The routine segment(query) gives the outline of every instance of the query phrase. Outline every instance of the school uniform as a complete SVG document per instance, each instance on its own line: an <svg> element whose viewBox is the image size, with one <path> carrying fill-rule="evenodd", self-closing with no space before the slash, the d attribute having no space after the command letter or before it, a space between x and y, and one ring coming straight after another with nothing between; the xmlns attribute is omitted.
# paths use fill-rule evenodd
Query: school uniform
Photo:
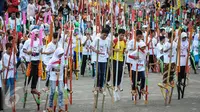
<svg viewBox="0 0 200 112"><path fill-rule="evenodd" d="M160 64L160 69L162 74L163 72L163 68L164 64L163 66L164 58L164 51L163 53L164 46L164 42L163 44L159 43L158 43L156 47L157 56L156 54L157 60L159 60Z"/></svg>
<svg viewBox="0 0 200 112"><path fill-rule="evenodd" d="M16 68L14 66L17 62L16 54L15 56L13 52L12 55L10 55L6 53L3 55L2 62L3 66L7 67L4 71L3 79L6 80L5 95L10 87L10 96L11 98L14 94L14 84ZM10 58L10 62L9 64L9 60ZM14 61L15 59L15 63Z"/></svg>
<svg viewBox="0 0 200 112"><path fill-rule="evenodd" d="M91 60L91 51L90 47L92 42L89 38L89 40L85 40L88 38L85 36L83 36L81 42L81 43L83 46L82 55L83 55L82 60L81 71L81 75L84 75L87 61ZM84 44L85 42L85 45L83 45ZM92 39L92 36L91 37Z"/></svg>
<svg viewBox="0 0 200 112"><path fill-rule="evenodd" d="M98 40L99 42L99 50L101 53L102 54L98 54L98 60L95 59L95 57L93 61L95 62L94 68L96 72L96 69L98 69L97 85L97 87L98 87L102 88L103 86L106 74L106 71L107 57L108 54L107 53L109 48L109 44L107 40L105 39L106 40L101 39L98 35L93 42L92 47L96 49L97 51ZM95 52L93 56L96 57L97 57L97 55ZM98 64L98 68L96 68L96 64Z"/></svg>
<svg viewBox="0 0 200 112"><path fill-rule="evenodd" d="M177 52L176 54L177 43L173 41L172 48L172 53L171 57L170 55L171 50L168 50L171 46L171 42L170 44L169 41L165 42L163 51L164 49L164 51L167 50L169 51L165 52L164 53L164 68L163 79L163 83L167 83L168 77L168 72L167 72L169 68L170 58L171 58L171 66L170 75L169 82L173 81L174 74L176 65L176 56Z"/></svg>
<svg viewBox="0 0 200 112"><path fill-rule="evenodd" d="M186 78L186 64L187 60L189 65L189 62L187 59L188 53L188 48L189 44L188 40L184 41L181 41L181 46L180 51L181 49L180 54L180 72L178 74L178 83L182 82L182 79Z"/></svg>
<svg viewBox="0 0 200 112"><path fill-rule="evenodd" d="M58 104L60 109L64 108L63 107L63 89L64 85L63 82L63 78L64 62L64 57L59 58L58 55L63 54L64 54L64 49L59 47L60 48L57 48L53 55L54 56L50 59L46 69L49 72L50 76L50 91L51 89L49 100L49 107L52 108L53 106L53 101L56 88L56 81L58 80ZM57 75L59 75L58 77L59 79L57 79Z"/></svg>
<svg viewBox="0 0 200 112"><path fill-rule="evenodd" d="M32 51L32 53L29 60L30 60L31 64L31 69L30 76L28 80L28 82L29 84L32 77L31 87L32 89L36 89L38 80L38 67L40 59L40 52L42 48L40 44L38 37L37 39L33 41L33 45L31 48L30 44L31 46L31 39L29 39L24 43L23 50Z"/></svg>
<svg viewBox="0 0 200 112"><path fill-rule="evenodd" d="M154 36L153 38L148 37L148 47L149 51L148 49L149 55L149 64L153 64L152 67L152 71L154 71L155 65L154 64L156 61L156 48L157 40ZM147 67L150 68L150 66Z"/></svg>
<svg viewBox="0 0 200 112"><path fill-rule="evenodd" d="M114 49L119 49L119 52L115 52L114 50L113 61L113 85L117 86L119 86L120 85L122 76L124 59L124 51L126 48L126 41L124 40L118 40L118 38L115 38L113 42L114 42ZM117 85L116 84L116 75L118 75L117 80ZM117 68L118 70L118 74L116 74L117 70L116 72ZM118 68L117 67L117 62L118 64Z"/></svg>
<svg viewBox="0 0 200 112"><path fill-rule="evenodd" d="M132 73L132 90L136 90L136 86L135 88L136 83L139 81L141 81L140 89L142 89L140 90L144 89L145 85L145 65L147 52L146 50L142 51L143 50L139 49L139 46L143 44L144 46L145 44L142 40L141 42L137 42L138 46L137 45L137 50L136 50L133 52L129 54L129 58L131 59L132 69L131 67ZM133 58L137 56L139 56L139 59L136 60ZM136 81L136 72L138 72L137 77L137 82Z"/></svg>

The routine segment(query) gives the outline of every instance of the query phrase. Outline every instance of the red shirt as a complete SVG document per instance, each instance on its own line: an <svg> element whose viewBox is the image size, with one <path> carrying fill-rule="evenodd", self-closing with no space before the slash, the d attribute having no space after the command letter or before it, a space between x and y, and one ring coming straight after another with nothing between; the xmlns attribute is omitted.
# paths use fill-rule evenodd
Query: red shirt
<svg viewBox="0 0 200 112"><path fill-rule="evenodd" d="M17 1L19 0L6 0L12 4L8 6L8 13L16 12L20 11L18 9L18 5L21 3Z"/></svg>

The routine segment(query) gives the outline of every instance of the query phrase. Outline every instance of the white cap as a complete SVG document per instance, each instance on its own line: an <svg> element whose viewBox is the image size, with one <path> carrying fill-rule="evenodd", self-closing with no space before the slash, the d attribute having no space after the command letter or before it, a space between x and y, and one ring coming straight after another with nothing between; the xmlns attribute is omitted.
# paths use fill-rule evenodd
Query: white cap
<svg viewBox="0 0 200 112"><path fill-rule="evenodd" d="M38 29L35 29L31 31L34 32L36 34L40 33L39 32L39 30Z"/></svg>
<svg viewBox="0 0 200 112"><path fill-rule="evenodd" d="M141 41L139 44L140 49L141 48L146 46L145 42Z"/></svg>
<svg viewBox="0 0 200 112"><path fill-rule="evenodd" d="M148 26L147 25L143 25L142 28L147 28Z"/></svg>
<svg viewBox="0 0 200 112"><path fill-rule="evenodd" d="M187 33L186 32L182 32L181 34L181 38L187 37Z"/></svg>

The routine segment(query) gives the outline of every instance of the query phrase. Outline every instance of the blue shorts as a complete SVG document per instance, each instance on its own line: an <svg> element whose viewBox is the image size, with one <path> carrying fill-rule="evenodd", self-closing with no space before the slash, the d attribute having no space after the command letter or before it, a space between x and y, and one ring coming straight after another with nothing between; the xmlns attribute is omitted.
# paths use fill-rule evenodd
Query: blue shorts
<svg viewBox="0 0 200 112"><path fill-rule="evenodd" d="M196 63L200 62L199 61L199 55L196 55L194 56L195 62Z"/></svg>

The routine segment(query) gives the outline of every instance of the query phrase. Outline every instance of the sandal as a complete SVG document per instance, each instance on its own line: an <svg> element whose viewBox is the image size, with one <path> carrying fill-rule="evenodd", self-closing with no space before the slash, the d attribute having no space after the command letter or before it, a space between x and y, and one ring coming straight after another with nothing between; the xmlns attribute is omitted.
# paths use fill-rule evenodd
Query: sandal
<svg viewBox="0 0 200 112"><path fill-rule="evenodd" d="M59 109L59 111L57 112L64 112L64 110L63 109Z"/></svg>
<svg viewBox="0 0 200 112"><path fill-rule="evenodd" d="M136 90L132 90L131 92L133 96L137 95L137 94Z"/></svg>
<svg viewBox="0 0 200 112"><path fill-rule="evenodd" d="M53 112L53 109L49 107L47 108L47 112Z"/></svg>
<svg viewBox="0 0 200 112"><path fill-rule="evenodd" d="M36 89L32 89L31 92L33 94L35 94L39 96L40 95L40 91L39 93Z"/></svg>

